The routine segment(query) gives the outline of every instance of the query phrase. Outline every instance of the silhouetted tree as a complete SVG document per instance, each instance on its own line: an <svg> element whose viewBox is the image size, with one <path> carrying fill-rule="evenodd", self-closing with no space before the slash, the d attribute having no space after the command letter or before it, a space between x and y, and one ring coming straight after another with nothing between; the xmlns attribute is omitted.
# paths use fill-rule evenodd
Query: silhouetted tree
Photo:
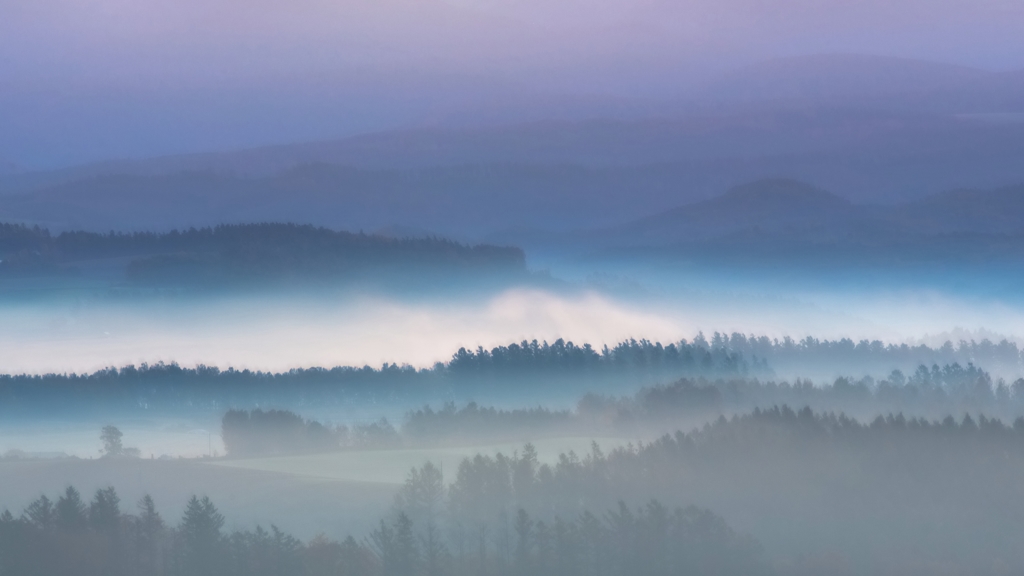
<svg viewBox="0 0 1024 576"><path fill-rule="evenodd" d="M224 518L206 496L200 499L194 495L187 504L178 530L182 542L180 564L183 574L187 576L212 576L222 573L225 558L223 537L221 530L224 524Z"/></svg>
<svg viewBox="0 0 1024 576"><path fill-rule="evenodd" d="M102 452L106 456L118 456L122 455L124 448L122 442L123 433L116 427L112 425L107 425L102 428L100 438L104 445Z"/></svg>

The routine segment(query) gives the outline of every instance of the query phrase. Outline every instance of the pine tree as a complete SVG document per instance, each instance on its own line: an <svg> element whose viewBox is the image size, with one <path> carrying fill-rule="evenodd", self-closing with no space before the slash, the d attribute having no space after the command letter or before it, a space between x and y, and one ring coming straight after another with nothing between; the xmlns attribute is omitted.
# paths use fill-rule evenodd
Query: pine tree
<svg viewBox="0 0 1024 576"><path fill-rule="evenodd" d="M376 572L371 551L365 546L359 544L352 536L348 536L340 545L340 564L342 576L370 576Z"/></svg>
<svg viewBox="0 0 1024 576"><path fill-rule="evenodd" d="M119 507L120 501L113 486L106 488L97 490L93 500L90 504L88 514L90 524L96 531L112 534L116 532L119 526L121 513Z"/></svg>
<svg viewBox="0 0 1024 576"><path fill-rule="evenodd" d="M56 520L56 516L52 501L43 494L40 498L34 501L25 509L24 516L34 527L41 531L49 531L55 526Z"/></svg>
<svg viewBox="0 0 1024 576"><path fill-rule="evenodd" d="M443 570L443 566L447 557L447 549L442 540L440 531L433 522L429 522L420 535L420 542L423 548L423 560L426 576L439 576Z"/></svg>
<svg viewBox="0 0 1024 576"><path fill-rule="evenodd" d="M410 576L418 574L419 557L412 523L408 516L402 513L396 521L394 527L396 560L395 565L397 571L396 576Z"/></svg>
<svg viewBox="0 0 1024 576"><path fill-rule="evenodd" d="M536 547L536 575L543 576L553 573L553 567L555 563L554 547L551 530L546 523L542 521L538 521L534 528L534 540Z"/></svg>
<svg viewBox="0 0 1024 576"><path fill-rule="evenodd" d="M57 527L63 530L76 530L85 529L87 522L87 510L85 505L82 501L80 494L74 487L68 486L65 491L65 494L59 498L54 508Z"/></svg>
<svg viewBox="0 0 1024 576"><path fill-rule="evenodd" d="M164 561L164 549L162 544L165 528L165 523L155 508L155 504L151 496L145 495L138 503L139 514L135 523L135 538L138 572L139 576L156 575L163 573Z"/></svg>
<svg viewBox="0 0 1024 576"><path fill-rule="evenodd" d="M201 500L194 495L188 503L179 528L182 544L182 568L186 576L213 576L221 574L223 543L222 528L224 524L224 518L209 499L204 496Z"/></svg>
<svg viewBox="0 0 1024 576"><path fill-rule="evenodd" d="M532 563L533 531L533 524L525 510L521 508L517 514L514 526L517 539L516 544L514 561L515 573L525 576L533 573Z"/></svg>

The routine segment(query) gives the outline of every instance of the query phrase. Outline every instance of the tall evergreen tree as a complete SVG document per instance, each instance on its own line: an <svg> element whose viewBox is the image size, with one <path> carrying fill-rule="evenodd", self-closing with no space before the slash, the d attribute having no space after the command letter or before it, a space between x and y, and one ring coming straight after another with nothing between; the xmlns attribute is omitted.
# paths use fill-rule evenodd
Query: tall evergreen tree
<svg viewBox="0 0 1024 576"><path fill-rule="evenodd" d="M156 509L153 498L147 494L137 503L138 515L135 521L136 572L141 576L156 576L164 573L165 561L164 539L165 531L165 523Z"/></svg>
<svg viewBox="0 0 1024 576"><path fill-rule="evenodd" d="M87 524L87 509L77 489L72 486L68 486L65 491L64 495L59 498L54 508L56 523L58 528L64 530L72 531L84 529Z"/></svg>
<svg viewBox="0 0 1024 576"><path fill-rule="evenodd" d="M221 530L224 524L224 518L217 510L208 497L199 498L193 495L188 503L178 530L182 543L180 564L184 576L215 576L222 572L224 561L224 544Z"/></svg>

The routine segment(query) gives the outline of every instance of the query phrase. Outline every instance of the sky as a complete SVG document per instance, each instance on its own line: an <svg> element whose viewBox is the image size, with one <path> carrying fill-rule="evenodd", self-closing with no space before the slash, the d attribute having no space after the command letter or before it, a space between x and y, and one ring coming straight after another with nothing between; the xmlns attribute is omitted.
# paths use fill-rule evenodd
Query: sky
<svg viewBox="0 0 1024 576"><path fill-rule="evenodd" d="M225 149L338 137L363 132L443 121L468 104L575 95L640 99L673 99L727 70L772 58L823 53L862 53L942 61L993 70L1024 69L1024 3L1014 0L174 0L3 0L0 4L0 169L57 167L94 160Z"/></svg>

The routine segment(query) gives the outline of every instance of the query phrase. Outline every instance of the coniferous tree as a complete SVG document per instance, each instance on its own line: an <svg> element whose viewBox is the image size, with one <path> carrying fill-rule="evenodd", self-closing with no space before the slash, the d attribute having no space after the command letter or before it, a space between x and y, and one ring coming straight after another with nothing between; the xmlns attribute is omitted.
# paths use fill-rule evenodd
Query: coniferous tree
<svg viewBox="0 0 1024 576"><path fill-rule="evenodd" d="M534 526L528 514L524 509L520 508L517 513L514 526L516 537L516 545L514 559L514 570L516 574L525 575L532 574L534 570L532 552L534 545Z"/></svg>
<svg viewBox="0 0 1024 576"><path fill-rule="evenodd" d="M182 542L180 564L184 576L214 576L220 574L223 569L224 559L224 544L221 530L224 524L224 518L217 510L208 497L199 498L193 495L187 505L178 532Z"/></svg>
<svg viewBox="0 0 1024 576"><path fill-rule="evenodd" d="M165 572L166 553L165 548L165 535L166 527L161 515L157 512L154 500L148 494L142 497L137 505L139 512L134 524L135 528L136 572L141 576L159 576Z"/></svg>
<svg viewBox="0 0 1024 576"><path fill-rule="evenodd" d="M49 531L56 525L56 516L52 502L47 496L43 495L40 498L34 501L25 509L24 516L35 528L43 532Z"/></svg>
<svg viewBox="0 0 1024 576"><path fill-rule="evenodd" d="M108 534L116 534L120 525L121 512L119 507L120 501L114 488L109 487L97 490L91 503L88 512L89 522L92 528L100 532Z"/></svg>
<svg viewBox="0 0 1024 576"><path fill-rule="evenodd" d="M358 543L352 536L348 536L340 545L340 558L341 576L371 576L378 573L379 565L375 564L372 551L365 546Z"/></svg>
<svg viewBox="0 0 1024 576"><path fill-rule="evenodd" d="M76 531L84 529L86 527L88 519L86 506L82 500L79 491L72 486L68 486L65 491L64 495L61 496L54 507L55 518L58 529L69 531Z"/></svg>

